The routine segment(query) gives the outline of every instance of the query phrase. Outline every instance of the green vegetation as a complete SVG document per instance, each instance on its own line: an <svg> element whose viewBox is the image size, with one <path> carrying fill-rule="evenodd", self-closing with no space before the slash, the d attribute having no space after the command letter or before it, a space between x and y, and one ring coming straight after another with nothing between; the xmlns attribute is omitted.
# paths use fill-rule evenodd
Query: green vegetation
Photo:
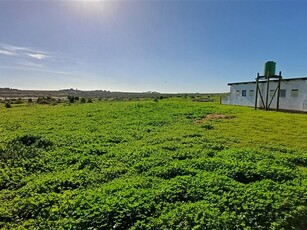
<svg viewBox="0 0 307 230"><path fill-rule="evenodd" d="M37 104L48 104L55 105L60 102L62 101L60 99L56 99L48 96L49 97L38 97L36 101ZM28 99L28 103L32 103L29 101ZM33 102L32 99L31 101Z"/></svg>
<svg viewBox="0 0 307 230"><path fill-rule="evenodd" d="M11 108L11 104L8 102L5 103L5 108Z"/></svg>
<svg viewBox="0 0 307 230"><path fill-rule="evenodd" d="M307 119L306 114L295 114L260 111L245 107L225 106L212 102L201 103L188 98L170 98L161 100L123 101L105 101L90 103L59 104L55 106L32 104L12 105L12 109L0 108L0 228L7 229L307 229Z"/></svg>
<svg viewBox="0 0 307 230"><path fill-rule="evenodd" d="M80 101L80 103L86 103L86 99L85 98L81 98Z"/></svg>

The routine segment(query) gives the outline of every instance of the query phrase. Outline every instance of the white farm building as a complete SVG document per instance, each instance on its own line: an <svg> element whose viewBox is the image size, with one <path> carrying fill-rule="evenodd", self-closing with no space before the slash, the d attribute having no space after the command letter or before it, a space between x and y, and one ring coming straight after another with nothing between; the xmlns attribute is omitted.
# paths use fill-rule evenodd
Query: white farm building
<svg viewBox="0 0 307 230"><path fill-rule="evenodd" d="M295 78L283 79L271 78L261 79L260 80L261 76L254 81L249 82L245 82L227 83L230 87L230 93L228 97L222 99L222 104L229 104L247 106L252 106L256 108L288 110L291 111L298 111L307 112L307 77Z"/></svg>
<svg viewBox="0 0 307 230"><path fill-rule="evenodd" d="M222 104L229 104L247 106L254 106L255 109L260 108L267 110L272 109L281 110L296 111L307 112L307 77L294 78L284 79L279 71L279 75L275 75L276 63L273 61L269 61L265 63L263 77L257 74L256 81L247 82L227 83L230 87L230 93L228 97L222 99Z"/></svg>

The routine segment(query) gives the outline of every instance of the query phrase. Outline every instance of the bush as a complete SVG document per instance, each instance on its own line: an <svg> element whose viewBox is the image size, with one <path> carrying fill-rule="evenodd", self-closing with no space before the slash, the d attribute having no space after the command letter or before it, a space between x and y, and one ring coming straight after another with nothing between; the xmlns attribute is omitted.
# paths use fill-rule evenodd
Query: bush
<svg viewBox="0 0 307 230"><path fill-rule="evenodd" d="M56 104L56 100L54 98L47 96L49 97L38 97L37 102L37 104L54 104L52 105Z"/></svg>
<svg viewBox="0 0 307 230"><path fill-rule="evenodd" d="M210 130L214 129L214 126L211 124L203 124L201 127L205 129Z"/></svg>
<svg viewBox="0 0 307 230"><path fill-rule="evenodd" d="M80 100L80 103L86 103L86 99L82 97Z"/></svg>
<svg viewBox="0 0 307 230"><path fill-rule="evenodd" d="M22 104L23 102L21 98L19 98L13 103L16 104Z"/></svg>
<svg viewBox="0 0 307 230"><path fill-rule="evenodd" d="M46 100L41 100L43 101L38 102L38 104L50 104L50 102Z"/></svg>
<svg viewBox="0 0 307 230"><path fill-rule="evenodd" d="M74 103L75 101L76 100L74 96L68 96L69 103Z"/></svg>
<svg viewBox="0 0 307 230"><path fill-rule="evenodd" d="M6 108L11 108L11 104L8 102L6 102L5 105Z"/></svg>

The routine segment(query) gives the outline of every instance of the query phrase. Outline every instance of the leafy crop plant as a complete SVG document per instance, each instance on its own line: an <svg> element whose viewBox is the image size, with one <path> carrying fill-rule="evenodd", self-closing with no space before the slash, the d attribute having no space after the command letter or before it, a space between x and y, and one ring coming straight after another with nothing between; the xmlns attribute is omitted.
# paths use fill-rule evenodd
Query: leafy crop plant
<svg viewBox="0 0 307 230"><path fill-rule="evenodd" d="M294 114L274 112L256 111L251 108L221 105L213 102L202 103L186 98L167 98L155 103L152 99L135 101L94 101L90 103L59 104L54 106L41 104L30 104L12 105L12 109L0 108L0 229L184 229L307 229L307 114Z"/></svg>

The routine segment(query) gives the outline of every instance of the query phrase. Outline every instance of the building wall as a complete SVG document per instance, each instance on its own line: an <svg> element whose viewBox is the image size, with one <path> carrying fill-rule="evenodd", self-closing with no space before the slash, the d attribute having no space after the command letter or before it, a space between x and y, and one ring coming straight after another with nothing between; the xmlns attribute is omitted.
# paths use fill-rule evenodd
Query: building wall
<svg viewBox="0 0 307 230"><path fill-rule="evenodd" d="M281 80L281 94L279 104L280 109L290 110L307 111L307 80L303 79L298 79L292 80ZM255 106L256 82L252 83L246 83L230 84L230 94L228 100L222 100L222 104L230 104L248 106ZM271 102L273 95L278 83L271 81L269 85L269 94L268 103L271 103L270 108L276 109L277 91L274 98ZM266 103L266 95L267 83L259 83L259 87L263 98L264 103ZM263 104L261 98L258 93L258 107L263 107Z"/></svg>
<svg viewBox="0 0 307 230"><path fill-rule="evenodd" d="M281 85L281 89L285 89L286 91L286 97L280 97L280 108L283 109L306 111L307 111L307 80L291 80L287 81L282 81ZM294 96L294 92L291 90L295 90L297 89L298 90L297 95Z"/></svg>
<svg viewBox="0 0 307 230"><path fill-rule="evenodd" d="M248 106L254 106L255 104L255 92L256 84L254 83L246 83L244 84L239 84L231 85L230 90L230 95L229 104L239 105ZM245 95L245 96L241 94L244 93L243 90L245 90Z"/></svg>

